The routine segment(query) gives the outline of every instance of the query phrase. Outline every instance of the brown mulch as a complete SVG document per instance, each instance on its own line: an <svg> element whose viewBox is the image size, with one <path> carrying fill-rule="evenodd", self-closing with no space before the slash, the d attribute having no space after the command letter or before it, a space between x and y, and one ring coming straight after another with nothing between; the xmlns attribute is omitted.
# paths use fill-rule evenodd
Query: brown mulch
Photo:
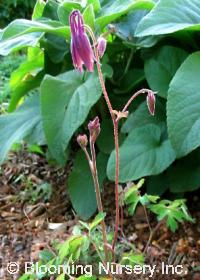
<svg viewBox="0 0 200 280"><path fill-rule="evenodd" d="M66 240L70 235L74 226L78 220L72 208L67 193L66 180L71 164L65 170L49 165L45 159L40 156L23 151L10 155L10 159L0 168L0 279L4 280L15 279L17 280L21 274L11 276L6 273L6 264L12 261L19 262L22 270L25 261L37 261L39 252L45 248L51 249L52 240L60 242ZM157 275L153 278L146 277L141 278L125 275L118 278L125 279L177 279L200 280L200 200L197 193L189 199L190 210L193 216L196 220L196 224L185 224L174 234L168 231L164 224L156 231L151 245L148 250L147 261L150 264L160 265L162 261L171 265L181 264L185 267L187 274L183 276ZM135 244L137 250L142 252L149 237L149 231L143 210L139 207L135 216L130 218L125 211L121 242L127 242ZM45 202L44 200L33 202L30 197L23 196L26 194L27 184L30 188L30 181L33 186L48 183L52 185L53 191L50 201ZM111 228L114 223L114 190L112 184L105 184L104 199L104 204L107 215L107 222ZM150 217L151 227L155 229L156 223L155 219ZM52 227L60 225L56 230Z"/></svg>

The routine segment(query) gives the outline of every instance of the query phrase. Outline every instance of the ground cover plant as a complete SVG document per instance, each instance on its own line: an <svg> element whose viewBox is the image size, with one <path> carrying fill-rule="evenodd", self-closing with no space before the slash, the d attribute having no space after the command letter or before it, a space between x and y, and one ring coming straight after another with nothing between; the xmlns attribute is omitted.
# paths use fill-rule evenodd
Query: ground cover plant
<svg viewBox="0 0 200 280"><path fill-rule="evenodd" d="M187 1L160 0L159 2L147 0L129 1L47 1L37 0L31 20L18 19L12 22L1 31L0 55L5 55L27 48L27 58L12 74L10 80L11 97L7 113L0 117L0 162L5 161L8 153L15 143L24 140L29 144L42 146L50 161L63 167L73 158L73 168L68 178L68 191L74 209L81 219L86 221L94 215L97 209L99 213L92 224L81 222L74 234L63 246L57 245L58 258L50 258L46 264L60 264L69 261L85 261L84 257L94 254L96 260L124 262L129 264L142 263L145 255L137 254L133 248L127 248L126 252L117 244L124 205L128 205L130 214L134 214L138 203L143 206L148 222L147 211L153 212L161 222L166 221L169 228L173 231L177 230L178 222L193 221L188 212L184 199L163 200L158 197L168 190L183 199L184 193L197 190L200 184L200 155L199 151L200 137L199 131L200 121L199 74L199 17L195 11L200 10L200 5L197 0ZM114 232L107 232L101 197L101 187L106 178L115 182L115 195L116 215ZM147 194L142 195L139 190L143 183L133 184L124 190L120 187L147 176L145 183ZM150 236L146 249L150 244L153 233L149 225ZM73 141L76 137L81 150L77 151L77 147Z"/></svg>

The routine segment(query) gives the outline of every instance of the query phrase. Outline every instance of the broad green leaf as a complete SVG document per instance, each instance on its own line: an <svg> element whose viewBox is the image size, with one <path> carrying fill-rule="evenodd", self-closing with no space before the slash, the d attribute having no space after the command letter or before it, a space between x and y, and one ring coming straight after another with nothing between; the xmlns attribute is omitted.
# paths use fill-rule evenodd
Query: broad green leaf
<svg viewBox="0 0 200 280"><path fill-rule="evenodd" d="M57 10L58 17L60 21L64 24L70 25L69 24L69 17L70 13L74 10L78 10L83 11L81 10L85 7L85 3L82 2L84 1L78 1L64 0L66 1L62 1Z"/></svg>
<svg viewBox="0 0 200 280"><path fill-rule="evenodd" d="M108 24L112 22L131 11L138 9L150 9L154 7L154 2L150 0L118 0L114 1L110 0L105 0L107 1L103 1L102 8L98 18L96 20L96 24L100 26L101 30L102 29Z"/></svg>
<svg viewBox="0 0 200 280"><path fill-rule="evenodd" d="M169 139L163 139L161 129L160 127L153 124L150 124L145 126L137 128L131 132L120 148L120 171L119 182L126 182L138 179L145 176L154 175L158 174L165 170L175 159L175 153L171 146ZM109 159L107 170L108 178L114 181L115 175L115 152L113 151Z"/></svg>
<svg viewBox="0 0 200 280"><path fill-rule="evenodd" d="M194 191L200 188L200 152L196 149L194 152L183 158L179 160L173 165L168 169L167 173L169 177L170 182L169 187L170 185L170 191L174 193L181 193L185 192Z"/></svg>
<svg viewBox="0 0 200 280"><path fill-rule="evenodd" d="M37 0L35 5L34 8L32 16L32 19L35 20L42 17L42 16L44 9L45 5L46 5L44 0Z"/></svg>
<svg viewBox="0 0 200 280"><path fill-rule="evenodd" d="M45 32L53 34L64 38L70 40L70 31L69 27L63 25L59 22L50 20L45 20L40 22L38 21L32 21L24 19L19 19L21 20L16 20L12 22L4 29L0 33L0 55L7 55L12 52L16 51L28 46L32 46L32 47L36 46L41 38Z"/></svg>
<svg viewBox="0 0 200 280"><path fill-rule="evenodd" d="M109 155L112 151L114 148L114 140L111 133L113 130L113 126L112 121L108 119L104 119L101 123L101 132L98 138L97 139L97 145L100 151L104 153ZM122 143L125 137L123 134L119 133L119 143Z"/></svg>
<svg viewBox="0 0 200 280"><path fill-rule="evenodd" d="M165 46L154 53L154 54L151 58L145 61L145 74L147 81L150 86L152 90L156 91L158 95L162 97L167 98L167 94L169 87L169 85L176 72L186 58L188 54L183 50L182 49L170 46Z"/></svg>
<svg viewBox="0 0 200 280"><path fill-rule="evenodd" d="M130 69L124 76L120 82L120 87L115 89L114 88L114 92L118 94L122 94L127 93L134 89L134 88L139 86L145 79L144 71L140 69Z"/></svg>
<svg viewBox="0 0 200 280"><path fill-rule="evenodd" d="M39 96L36 94L27 99L23 105L15 112L7 115L0 116L0 136L1 134L0 141L0 164L4 161L9 150L15 142L19 142L20 141L29 134L30 134L40 121L41 119L40 111L39 106Z"/></svg>
<svg viewBox="0 0 200 280"><path fill-rule="evenodd" d="M173 33L182 30L200 31L200 0L160 0L153 10L140 22L136 31L136 35L141 37L145 36L166 34Z"/></svg>
<svg viewBox="0 0 200 280"><path fill-rule="evenodd" d="M141 48L142 47L151 47L156 44L158 40L158 36L150 36L139 38L135 36L135 32L137 27L139 23L142 19L149 11L149 10L142 9L138 9L138 10L131 11L128 15L124 17L116 23L113 26L115 30L115 34L127 43L128 45L137 47Z"/></svg>
<svg viewBox="0 0 200 280"><path fill-rule="evenodd" d="M190 55L181 66L171 82L168 94L167 109L167 116L169 136L172 145L176 152L178 157L181 157L189 153L200 145L200 95L199 91L200 85L200 66L200 52L197 52Z"/></svg>
<svg viewBox="0 0 200 280"><path fill-rule="evenodd" d="M91 222L89 226L90 230L91 231L95 229L104 219L106 215L106 213L100 212L102 213L98 213L94 220Z"/></svg>
<svg viewBox="0 0 200 280"><path fill-rule="evenodd" d="M142 127L148 124L153 124L158 125L162 127L166 120L166 117L165 102L162 101L157 98L156 102L156 106L155 115L153 116L151 116L148 110L147 104L146 101L139 105L139 107L132 113L128 116L128 118L122 127L121 132L124 133L129 133L133 131L135 129L139 127Z"/></svg>
<svg viewBox="0 0 200 280"><path fill-rule="evenodd" d="M84 83L83 79L83 75L82 75L76 71L70 71L55 77L47 75L44 79L41 86L41 107L44 129L49 149L52 155L59 163L64 164L65 162L65 151L74 132L84 123L91 108L98 100L101 95L101 91L98 79L95 73L88 76Z"/></svg>
<svg viewBox="0 0 200 280"><path fill-rule="evenodd" d="M96 13L97 11L98 13L101 8L100 0L87 0L88 5L89 4L92 4L95 12Z"/></svg>
<svg viewBox="0 0 200 280"><path fill-rule="evenodd" d="M87 161L84 153L81 149L77 154L75 159L73 171L69 176L68 183L68 189L70 198L73 206L75 210L82 220L86 220L90 218L95 212L97 208L95 190L93 181L88 162ZM97 158L97 164L99 176L99 182L101 186L106 176L106 170L107 158L104 154L99 154Z"/></svg>
<svg viewBox="0 0 200 280"><path fill-rule="evenodd" d="M146 180L147 188L147 193L153 195L158 195L160 196L164 194L167 189L168 189L170 185L168 175L167 177L165 173L163 173L156 176L151 176Z"/></svg>
<svg viewBox="0 0 200 280"><path fill-rule="evenodd" d="M83 13L84 23L91 27L94 31L95 25L94 27L95 23L95 18L94 9L92 4L88 5L86 9L85 9Z"/></svg>
<svg viewBox="0 0 200 280"><path fill-rule="evenodd" d="M10 79L10 88L12 93L11 98L11 100L9 106L9 111L13 111L17 106L21 98L30 90L40 85L40 83L43 77L43 73L41 71L43 70L44 64L44 55L42 51L41 51L34 53L36 54L30 58L32 59L28 59L20 65L18 69L13 72Z"/></svg>

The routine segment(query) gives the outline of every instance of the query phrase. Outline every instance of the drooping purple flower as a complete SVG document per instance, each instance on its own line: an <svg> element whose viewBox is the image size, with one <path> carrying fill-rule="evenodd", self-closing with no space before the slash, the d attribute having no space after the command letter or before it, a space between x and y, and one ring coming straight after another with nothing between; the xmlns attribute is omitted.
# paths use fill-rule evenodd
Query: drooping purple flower
<svg viewBox="0 0 200 280"><path fill-rule="evenodd" d="M102 37L99 37L97 41L98 45L97 46L100 57L103 57L104 54L106 49L107 43L106 39Z"/></svg>
<svg viewBox="0 0 200 280"><path fill-rule="evenodd" d="M83 64L85 65L89 72L93 72L94 64L94 54L88 37L85 31L83 19L83 17L79 10L76 10L71 13L69 20L70 21L71 37L71 51L73 62L74 67L80 71L81 73L83 70Z"/></svg>
<svg viewBox="0 0 200 280"><path fill-rule="evenodd" d="M147 97L147 103L150 114L153 115L155 114L155 106L156 100L155 95L153 91L149 91Z"/></svg>

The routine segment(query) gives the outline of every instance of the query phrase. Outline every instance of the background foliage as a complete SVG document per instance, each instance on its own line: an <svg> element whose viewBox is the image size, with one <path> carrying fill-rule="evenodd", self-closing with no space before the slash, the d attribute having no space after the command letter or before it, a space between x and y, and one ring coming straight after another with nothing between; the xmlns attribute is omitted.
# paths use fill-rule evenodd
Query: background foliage
<svg viewBox="0 0 200 280"><path fill-rule="evenodd" d="M0 55L5 56L20 50L27 50L26 58L12 74L10 80L11 98L9 104L9 113L0 117L0 162L4 161L7 153L14 143L23 139L31 143L48 146L48 153L59 165L65 165L72 154L75 159L74 167L68 181L70 197L76 210L81 217L86 219L92 215L96 208L90 182L84 171L86 167L80 154L71 149L73 136L86 130L87 121L97 115L101 117L102 131L97 143L99 152L99 170L103 181L107 176L110 180L114 180L114 146L111 134L111 125L96 72L80 74L73 70L70 52L70 34L68 16L73 9L79 9L83 14L86 22L98 35L109 30L108 45L102 64L108 90L114 108L120 110L133 92L143 87L148 87L157 92L156 114L154 118L148 114L144 97L139 98L131 107L129 118L121 125L120 136L121 145L120 152L121 163L120 182L125 183L145 176L147 189L150 194L162 194L167 190L180 194L198 189L200 185L200 78L200 39L200 0L162 0L158 1L148 0L103 0L73 1L37 0L31 20L19 19L12 22L0 32ZM84 196L84 208L81 202Z"/></svg>
<svg viewBox="0 0 200 280"><path fill-rule="evenodd" d="M0 4L0 27L2 27L9 23L10 21L15 19L18 18L30 18L32 13L32 10L34 6L35 2L35 0L30 0L26 1L20 0L9 0L5 1L2 1Z"/></svg>

